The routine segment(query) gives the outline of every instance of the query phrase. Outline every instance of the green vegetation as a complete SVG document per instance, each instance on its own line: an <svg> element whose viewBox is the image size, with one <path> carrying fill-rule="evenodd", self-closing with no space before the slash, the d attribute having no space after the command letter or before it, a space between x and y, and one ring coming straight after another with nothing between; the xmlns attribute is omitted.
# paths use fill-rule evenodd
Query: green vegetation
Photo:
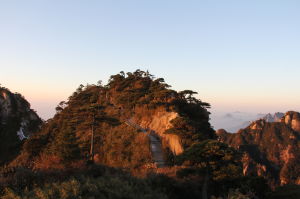
<svg viewBox="0 0 300 199"><path fill-rule="evenodd" d="M207 140L200 143L193 145L189 148L181 155L177 158L177 162L185 165L189 168L181 170L178 174L182 177L198 175L204 177L202 181L202 198L208 198L208 186L211 180L217 182L222 180L237 179L242 176L242 167L240 163L240 157L238 152L232 148L228 147L227 145L214 140Z"/></svg>
<svg viewBox="0 0 300 199"><path fill-rule="evenodd" d="M240 160L240 154L234 149L230 147L223 143L213 140L207 140L200 143L193 145L177 158L179 163L199 169L199 171L203 171L206 175L210 175L207 177L217 181L230 178L236 178L242 176L242 166Z"/></svg>
<svg viewBox="0 0 300 199"><path fill-rule="evenodd" d="M51 155L53 160L58 164L71 160L74 162L82 160L86 161L93 151L95 162L112 166L136 169L152 163L151 153L149 147L149 141L147 136L143 135L135 129L126 125L125 121L133 117L143 117L159 111L169 112L172 111L178 113L179 116L172 121L173 126L165 132L178 135L185 149L193 144L215 136L214 132L209 123L209 113L207 110L209 104L202 102L194 97L195 92L189 90L178 92L171 90L169 85L165 83L163 78L156 78L148 72L138 70L134 72L125 74L123 71L119 74L111 76L108 84L103 86L101 82L96 85L80 85L74 93L65 101L60 102L56 109L57 113L54 118L46 122L39 134L26 141L23 152L18 161L34 167L31 163L33 159L40 159L45 156L49 157ZM74 155L66 155L66 148L70 148L73 141L74 139L78 144L79 154L74 148ZM93 150L90 149L91 137L93 137ZM167 155L168 148L165 149Z"/></svg>
<svg viewBox="0 0 300 199"><path fill-rule="evenodd" d="M267 199L299 199L300 197L300 185L284 185L286 186L279 187L273 192L268 195Z"/></svg>
<svg viewBox="0 0 300 199"><path fill-rule="evenodd" d="M56 199L60 198L63 199L86 198L101 198L106 199L130 198L134 199L147 198L168 198L164 193L157 193L149 187L140 183L136 179L136 182L132 180L125 181L122 179L115 177L109 177L91 178L82 176L77 179L73 178L62 182L55 182L47 184L41 187L35 187L31 190L18 193L12 189L6 188L3 196L1 197L4 199L16 199L20 198L29 199L42 199L46 198L51 199Z"/></svg>
<svg viewBox="0 0 300 199"><path fill-rule="evenodd" d="M209 123L209 112L206 110L211 106L209 104L201 101L193 96L196 92L190 90L186 90L179 92L169 89L170 85L166 84L163 78L154 79L154 76L144 71L137 70L135 73L127 73L127 78L123 72L117 75L111 76L108 86L111 90L116 90L113 94L115 101L120 107L130 110L135 107L144 105L148 108L153 109L159 107L163 107L167 110L171 111L172 110L180 114L179 116L172 121L173 127L167 130L165 133L175 134L179 136L185 148L191 146L193 143L208 139L214 138L214 132Z"/></svg>
<svg viewBox="0 0 300 199"><path fill-rule="evenodd" d="M202 198L201 188L201 178L178 179L156 174L151 174L144 178L139 178L133 177L128 173L118 169L98 165L87 166L80 169L52 170L46 171L33 171L23 168L4 168L0 169L0 198L7 199L17 199L21 198L28 199L42 199L46 198L51 199L102 198L107 198L111 199L122 198L134 199L139 198L167 198L174 199L197 198ZM237 198L248 199L260 198L273 199L295 199L299 197L299 186L286 186L278 188L275 192L271 192L263 179L259 178L242 177L228 180L219 181L218 185L214 182L209 183L209 193L211 199L233 199Z"/></svg>
<svg viewBox="0 0 300 199"><path fill-rule="evenodd" d="M31 135L29 139L20 142L14 132L20 128L21 117L9 118L5 124L0 126L0 142L3 137L11 144L9 149L17 151L10 159L14 158L19 152L16 148L22 151L8 166L0 168L0 198L9 199L32 198L43 199L62 198L66 199L85 198L166 198L179 199L183 198L220 199L244 199L265 198L269 199L286 198L298 198L298 186L287 186L278 188L275 192L271 192L266 180L256 175L252 176L244 176L242 169L242 152L249 152L253 161L266 163L266 156L280 154L280 150L269 150L270 146L274 147L277 142L294 146L289 135L295 135L292 130L280 124L271 125L267 124L264 128L252 131L249 127L237 135L229 135L221 140L237 148L239 145L239 151L227 145L216 140L217 137L210 125L208 109L210 105L194 97L196 92L189 90L178 92L170 89L170 85L166 84L163 78L156 78L148 72L138 70L132 73L121 72L111 76L107 85L103 85L100 80L97 85L80 85L67 101L60 102L56 108L56 115L51 119L45 122L39 132ZM184 150L182 154L175 156L167 142L163 146L164 154L169 160L170 168L156 168L153 163L151 151L149 147L149 139L146 134L128 124L128 121L133 121L154 133L149 125L157 115L167 116L174 115L169 121L164 121L160 135L178 138ZM298 180L298 168L299 162L297 158L292 158L285 165L279 174L294 181ZM38 129L39 122L34 120L28 123L27 129ZM261 143L251 143L264 131ZM18 107L18 100L12 100L12 107ZM291 147L290 152L298 153L296 147ZM22 106L28 107L26 100ZM0 144L0 150L5 149ZM275 139L276 143L269 142ZM289 193L284 192L289 189Z"/></svg>
<svg viewBox="0 0 300 199"><path fill-rule="evenodd" d="M68 163L80 158L80 150L78 145L77 140L74 134L70 128L65 128L67 129L62 129L62 131L58 133L53 145L52 146L52 152L56 155L66 163Z"/></svg>
<svg viewBox="0 0 300 199"><path fill-rule="evenodd" d="M176 199L188 197L189 198L199 198L200 196L196 186L188 182L180 182L166 176L158 175L153 174L144 179L139 179L131 176L130 174L117 169L101 166L94 166L96 165L80 170L67 170L63 171L59 170L55 170L44 172L40 171L36 172L32 172L29 170L19 168L10 173L6 173L0 182L0 197L4 199L17 199L21 198L28 199L42 199L46 198L53 199L63 198L61 199L90 198L106 198L110 199L125 198L131 199L148 198L153 198L164 199L169 198Z"/></svg>

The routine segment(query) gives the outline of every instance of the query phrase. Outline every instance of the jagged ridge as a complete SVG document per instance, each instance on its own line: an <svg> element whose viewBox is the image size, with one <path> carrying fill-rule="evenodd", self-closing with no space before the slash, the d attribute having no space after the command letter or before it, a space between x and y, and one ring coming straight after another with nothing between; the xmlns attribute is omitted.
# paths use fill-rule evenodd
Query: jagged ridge
<svg viewBox="0 0 300 199"><path fill-rule="evenodd" d="M291 111L287 113L281 118L280 122L266 122L266 120L262 119L253 122L246 128L241 130L234 134L227 133L225 130L218 130L217 132L220 141L224 142L244 152L243 162L244 172L245 175L257 175L266 177L272 185L282 185L292 183L300 184L300 161L299 163L300 155L300 127L299 129L300 121L299 113Z"/></svg>

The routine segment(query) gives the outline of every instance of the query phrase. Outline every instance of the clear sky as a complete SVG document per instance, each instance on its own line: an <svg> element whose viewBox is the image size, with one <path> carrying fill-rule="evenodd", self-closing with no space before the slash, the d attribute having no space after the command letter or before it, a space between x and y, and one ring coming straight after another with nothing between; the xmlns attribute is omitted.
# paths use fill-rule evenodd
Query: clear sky
<svg viewBox="0 0 300 199"><path fill-rule="evenodd" d="M195 1L155 0L80 0L0 0L0 83L14 92L21 92L44 119L51 117L58 102L65 100L80 84L95 83L99 80L106 82L110 75L123 71L133 71L138 68L149 71L157 77L162 77L177 90L191 89L199 92L199 98L212 104L212 112L216 114L222 112L241 111L257 113L293 110L300 110L299 78L300 74L300 0L199 0Z"/></svg>

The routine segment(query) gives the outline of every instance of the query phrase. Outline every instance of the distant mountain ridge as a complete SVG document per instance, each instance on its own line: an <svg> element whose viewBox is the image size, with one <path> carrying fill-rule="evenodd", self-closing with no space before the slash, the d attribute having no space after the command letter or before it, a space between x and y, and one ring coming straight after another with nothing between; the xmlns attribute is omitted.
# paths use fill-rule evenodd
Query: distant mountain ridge
<svg viewBox="0 0 300 199"><path fill-rule="evenodd" d="M266 114L261 114L263 113L256 114L236 111L236 112L227 113L220 116L212 116L212 122L216 128L217 130L218 128L227 129L225 130L232 133L236 132L241 129L245 128L251 124L251 122L255 121L259 119L263 119L268 122L280 122L281 118L285 115L283 114L285 113L277 112L273 114L270 113Z"/></svg>
<svg viewBox="0 0 300 199"><path fill-rule="evenodd" d="M249 175L256 175L263 176L268 179L269 183L275 185L273 186L288 184L300 184L300 113L292 111L290 111L282 116L279 122L279 117L283 115L279 112L273 116L269 115L262 119L257 120L251 123L248 127L241 129L236 133L228 133L224 130L218 130L217 133L219 140L226 143L243 152L243 164L244 174ZM267 122L271 120L275 122Z"/></svg>
<svg viewBox="0 0 300 199"><path fill-rule="evenodd" d="M226 131L233 133L239 130L239 129L247 127L251 122L251 121L255 120L264 116L265 115L255 114L246 112L234 111L236 112L218 113L213 113L211 116L211 122L214 127L216 130L220 128L226 129Z"/></svg>
<svg viewBox="0 0 300 199"><path fill-rule="evenodd" d="M267 122L280 122L282 117L284 117L285 114L280 112L276 112L276 114L275 112L273 116L271 113L269 113L265 116L261 119L263 119Z"/></svg>

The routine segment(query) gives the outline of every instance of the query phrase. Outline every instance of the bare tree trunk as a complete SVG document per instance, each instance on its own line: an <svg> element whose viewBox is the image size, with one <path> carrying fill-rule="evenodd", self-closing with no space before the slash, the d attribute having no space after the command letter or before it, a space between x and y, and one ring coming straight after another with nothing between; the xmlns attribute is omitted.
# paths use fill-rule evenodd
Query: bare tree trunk
<svg viewBox="0 0 300 199"><path fill-rule="evenodd" d="M91 142L90 151L90 155L91 161L94 161L94 125L95 117L93 114L93 122L91 128Z"/></svg>
<svg viewBox="0 0 300 199"><path fill-rule="evenodd" d="M202 199L208 199L207 192L208 187L209 175L208 169L206 169L204 180L204 182L202 186Z"/></svg>

